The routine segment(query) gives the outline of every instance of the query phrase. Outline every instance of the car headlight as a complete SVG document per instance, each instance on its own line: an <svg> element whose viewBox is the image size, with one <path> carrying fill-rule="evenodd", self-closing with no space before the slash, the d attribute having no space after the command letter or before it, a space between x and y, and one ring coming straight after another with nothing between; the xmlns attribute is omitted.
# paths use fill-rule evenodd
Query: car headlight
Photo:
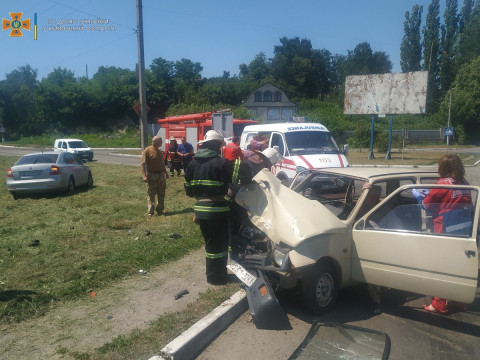
<svg viewBox="0 0 480 360"><path fill-rule="evenodd" d="M278 265L280 268L283 265L287 257L287 253L284 252L279 250L280 249L276 248L273 251L273 259L276 265Z"/></svg>
<svg viewBox="0 0 480 360"><path fill-rule="evenodd" d="M296 166L296 173L298 173L302 171L307 170L307 168L300 166Z"/></svg>

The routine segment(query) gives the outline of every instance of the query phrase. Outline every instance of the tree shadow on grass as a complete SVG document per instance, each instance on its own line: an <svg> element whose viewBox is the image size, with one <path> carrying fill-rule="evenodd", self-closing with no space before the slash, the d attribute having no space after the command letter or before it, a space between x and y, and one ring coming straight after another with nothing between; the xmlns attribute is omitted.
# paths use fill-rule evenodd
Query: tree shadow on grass
<svg viewBox="0 0 480 360"><path fill-rule="evenodd" d="M17 301L17 302L22 301L32 301L32 296L37 294L37 292L29 290L8 290L6 291L0 291L0 302Z"/></svg>

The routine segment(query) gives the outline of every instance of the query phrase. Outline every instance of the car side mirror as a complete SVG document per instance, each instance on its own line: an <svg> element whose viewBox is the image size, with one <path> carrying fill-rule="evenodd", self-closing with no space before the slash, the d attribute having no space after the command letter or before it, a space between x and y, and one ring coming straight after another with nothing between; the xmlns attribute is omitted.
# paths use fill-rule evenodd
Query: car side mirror
<svg viewBox="0 0 480 360"><path fill-rule="evenodd" d="M349 145L347 144L345 144L343 148L344 155L347 156L349 151Z"/></svg>

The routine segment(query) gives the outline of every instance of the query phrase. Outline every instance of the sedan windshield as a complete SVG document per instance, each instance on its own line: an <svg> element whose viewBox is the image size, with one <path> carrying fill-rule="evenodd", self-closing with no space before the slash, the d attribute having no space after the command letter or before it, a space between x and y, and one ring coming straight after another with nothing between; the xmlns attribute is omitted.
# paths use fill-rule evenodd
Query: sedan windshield
<svg viewBox="0 0 480 360"><path fill-rule="evenodd" d="M89 146L83 141L70 141L69 143L69 147L72 148L86 148Z"/></svg>
<svg viewBox="0 0 480 360"><path fill-rule="evenodd" d="M336 154L340 152L338 147L330 133L321 131L299 131L297 132L290 132L285 134L285 138L288 151L291 156L297 155L318 154Z"/></svg>
<svg viewBox="0 0 480 360"><path fill-rule="evenodd" d="M19 159L15 165L19 165L38 164L55 164L57 160L58 156L58 154L34 154L30 155L26 155Z"/></svg>

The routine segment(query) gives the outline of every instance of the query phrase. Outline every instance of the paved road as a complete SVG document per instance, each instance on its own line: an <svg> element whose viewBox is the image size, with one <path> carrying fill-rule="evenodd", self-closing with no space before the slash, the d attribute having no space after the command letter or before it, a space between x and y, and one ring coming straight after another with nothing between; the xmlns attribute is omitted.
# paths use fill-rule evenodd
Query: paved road
<svg viewBox="0 0 480 360"><path fill-rule="evenodd" d="M91 150L95 151L94 152L94 158L93 162L98 162L114 164L120 164L129 165L140 166L140 155L130 155L122 153L122 149L109 149L96 148ZM42 149L34 148L21 147L3 146L0 145L0 155L17 156L21 156L29 153L38 151L42 151ZM139 147L138 149L123 149L125 152L133 150L137 150L140 151ZM44 151L51 151L51 148L45 148Z"/></svg>

